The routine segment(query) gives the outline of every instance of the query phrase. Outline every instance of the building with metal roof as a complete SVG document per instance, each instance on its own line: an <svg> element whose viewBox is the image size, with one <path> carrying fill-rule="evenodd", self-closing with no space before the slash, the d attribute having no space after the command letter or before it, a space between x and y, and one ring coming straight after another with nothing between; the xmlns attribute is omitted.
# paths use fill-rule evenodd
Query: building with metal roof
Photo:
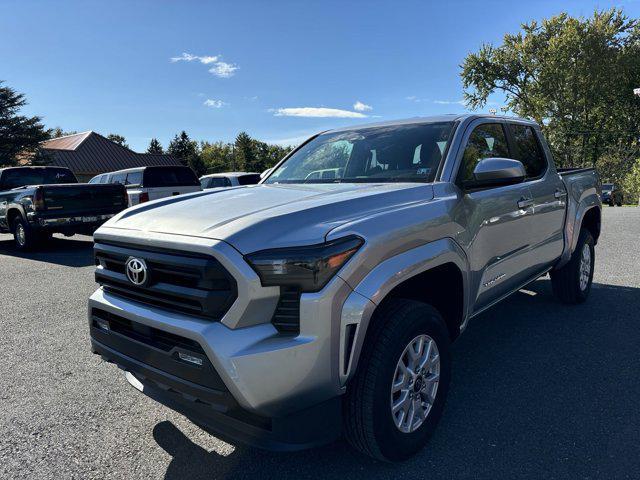
<svg viewBox="0 0 640 480"><path fill-rule="evenodd" d="M159 154L137 153L125 147L120 145L93 131L88 131L52 139L41 143L41 150L46 155L50 165L66 167L73 171L79 181L84 182L99 174L131 168L149 166L164 166L181 165L180 161L169 154Z"/></svg>

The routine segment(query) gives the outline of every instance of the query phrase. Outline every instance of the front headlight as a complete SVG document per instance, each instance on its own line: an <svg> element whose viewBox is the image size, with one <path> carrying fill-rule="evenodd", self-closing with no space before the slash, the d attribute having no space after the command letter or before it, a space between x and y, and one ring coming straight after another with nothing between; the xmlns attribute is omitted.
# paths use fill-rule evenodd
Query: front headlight
<svg viewBox="0 0 640 480"><path fill-rule="evenodd" d="M286 248L280 248L260 251L244 256L248 262L258 274L263 286L283 286L299 288L303 292L316 292L322 289L335 274L353 255L364 243L363 239L354 235L316 245Z"/></svg>

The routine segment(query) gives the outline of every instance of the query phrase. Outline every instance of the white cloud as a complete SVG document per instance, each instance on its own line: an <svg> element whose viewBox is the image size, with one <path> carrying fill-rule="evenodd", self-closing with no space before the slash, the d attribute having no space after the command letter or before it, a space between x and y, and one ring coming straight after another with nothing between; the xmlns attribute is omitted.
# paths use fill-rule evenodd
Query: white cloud
<svg viewBox="0 0 640 480"><path fill-rule="evenodd" d="M180 56L170 58L170 63L175 63L183 61L186 62L191 62L196 61L205 65L213 65L209 68L209 72L221 78L228 78L234 75L236 70L238 70L238 66L234 64L222 61L222 57L219 55L213 56L209 55L203 56L198 56L184 51Z"/></svg>
<svg viewBox="0 0 640 480"><path fill-rule="evenodd" d="M274 116L281 116L306 117L324 118L328 117L339 118L365 118L368 116L363 113L333 108L317 107L297 107L293 108L280 108L274 110Z"/></svg>
<svg viewBox="0 0 640 480"><path fill-rule="evenodd" d="M171 57L170 60L173 64L174 63L182 61L190 62L194 61L198 61L203 64L207 64L214 63L219 61L220 56L198 56L191 54L187 52L183 52L180 56L176 57Z"/></svg>
<svg viewBox="0 0 640 480"><path fill-rule="evenodd" d="M359 101L356 101L353 106L354 110L359 112L370 111L374 108L370 106Z"/></svg>
<svg viewBox="0 0 640 480"><path fill-rule="evenodd" d="M449 100L433 100L433 103L443 105L460 105L464 106L464 100L451 101Z"/></svg>
<svg viewBox="0 0 640 480"><path fill-rule="evenodd" d="M219 109L226 105L228 105L227 103L220 100L212 99L208 99L202 104L208 107L215 108Z"/></svg>
<svg viewBox="0 0 640 480"><path fill-rule="evenodd" d="M234 75L236 70L239 68L236 65L220 61L217 61L214 66L209 69L209 72L219 77L224 78L228 78Z"/></svg>
<svg viewBox="0 0 640 480"><path fill-rule="evenodd" d="M204 57L199 57L199 61L203 64L209 64L217 62L219 58L218 56L202 56Z"/></svg>

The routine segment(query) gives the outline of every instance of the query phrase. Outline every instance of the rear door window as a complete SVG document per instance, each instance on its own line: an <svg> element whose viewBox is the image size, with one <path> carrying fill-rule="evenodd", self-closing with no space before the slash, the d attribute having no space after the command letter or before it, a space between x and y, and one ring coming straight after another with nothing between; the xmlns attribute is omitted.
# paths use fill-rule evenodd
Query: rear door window
<svg viewBox="0 0 640 480"><path fill-rule="evenodd" d="M514 158L522 162L525 168L527 179L533 179L541 177L547 169L547 162L534 130L531 126L516 124L509 124L512 133L515 146Z"/></svg>
<svg viewBox="0 0 640 480"><path fill-rule="evenodd" d="M145 188L184 186L199 186L200 183L194 171L188 167L150 167L144 170L144 179L143 183Z"/></svg>

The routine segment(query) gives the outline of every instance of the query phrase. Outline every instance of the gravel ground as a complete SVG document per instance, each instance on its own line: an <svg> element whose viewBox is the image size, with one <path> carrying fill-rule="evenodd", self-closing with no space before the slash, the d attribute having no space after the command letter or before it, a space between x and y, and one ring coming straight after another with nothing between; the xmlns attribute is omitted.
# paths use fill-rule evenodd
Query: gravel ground
<svg viewBox="0 0 640 480"><path fill-rule="evenodd" d="M86 299L94 289L90 237L58 238L43 252L22 255L13 250L9 236L0 234L0 478L164 478L168 479L285 478L484 478L489 479L640 478L640 352L640 208L605 208L602 240L597 248L597 267L590 301L578 307L563 306L552 298L547 276L474 320L454 346L454 375L445 414L428 448L414 459L399 465L378 464L352 451L344 442L301 453L277 454L224 443L130 388L120 371L90 353L86 319Z"/></svg>

